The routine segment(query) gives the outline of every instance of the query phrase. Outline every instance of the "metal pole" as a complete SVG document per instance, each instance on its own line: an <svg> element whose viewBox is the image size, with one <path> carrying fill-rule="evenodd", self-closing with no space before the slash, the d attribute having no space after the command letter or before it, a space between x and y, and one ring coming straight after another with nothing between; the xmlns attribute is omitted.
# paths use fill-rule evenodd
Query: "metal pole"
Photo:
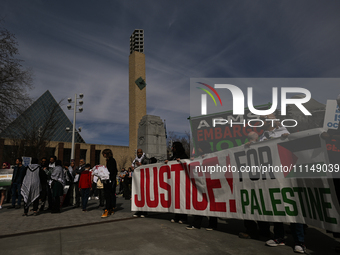
<svg viewBox="0 0 340 255"><path fill-rule="evenodd" d="M77 94L75 94L74 105L74 113L73 120L72 137L72 143L71 156L71 160L73 159L74 161L75 157L75 133L76 119L76 115L77 99Z"/></svg>

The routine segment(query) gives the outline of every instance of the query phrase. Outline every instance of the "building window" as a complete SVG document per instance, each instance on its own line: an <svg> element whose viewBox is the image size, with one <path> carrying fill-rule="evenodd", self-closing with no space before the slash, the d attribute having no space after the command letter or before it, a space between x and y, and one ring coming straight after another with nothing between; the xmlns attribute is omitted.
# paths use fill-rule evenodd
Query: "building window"
<svg viewBox="0 0 340 255"><path fill-rule="evenodd" d="M100 162L101 150L95 150L95 165L100 165Z"/></svg>
<svg viewBox="0 0 340 255"><path fill-rule="evenodd" d="M81 149L80 152L80 159L85 159L86 162L86 157L87 149Z"/></svg>
<svg viewBox="0 0 340 255"><path fill-rule="evenodd" d="M71 162L71 149L68 148L64 148L63 157L64 162Z"/></svg>

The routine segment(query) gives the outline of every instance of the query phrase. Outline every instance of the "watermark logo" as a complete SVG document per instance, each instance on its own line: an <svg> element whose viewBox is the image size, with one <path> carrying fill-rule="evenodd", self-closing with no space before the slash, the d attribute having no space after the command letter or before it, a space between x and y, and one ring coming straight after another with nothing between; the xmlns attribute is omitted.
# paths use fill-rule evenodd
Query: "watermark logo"
<svg viewBox="0 0 340 255"><path fill-rule="evenodd" d="M285 116L287 114L286 105L295 105L304 115L308 116L313 115L302 105L308 102L311 98L311 94L309 90L299 87L281 87L281 115ZM219 95L215 89L227 89L231 92L232 96L233 106L233 115L244 115L244 108L245 98L243 93L241 89L235 85L229 84L215 84L213 89L212 86L199 82L197 82L209 88L216 94L220 101L222 106L222 102ZM254 107L253 98L253 88L248 86L247 91L247 104L248 108L252 114L260 116L263 115L269 115L275 112L277 108L278 104L278 88L273 86L272 91L272 103L270 109L264 110L259 110ZM201 94L201 115L207 115L207 98L206 94ZM306 95L304 98L287 98L287 93L298 93ZM214 101L215 105L217 105L214 97L208 90L197 87L207 93Z"/></svg>
<svg viewBox="0 0 340 255"><path fill-rule="evenodd" d="M201 109L202 115L206 115L207 113L207 95L205 94L201 94ZM217 97L218 98L221 105L223 107L222 102L220 97L216 90L211 86L207 84L201 82L197 82L197 83L205 86L210 89L210 90L214 92L214 93ZM197 87L197 88L202 90L208 94L213 100L215 104L216 107L217 105L216 101L214 97L211 93L211 92L206 89L199 87Z"/></svg>

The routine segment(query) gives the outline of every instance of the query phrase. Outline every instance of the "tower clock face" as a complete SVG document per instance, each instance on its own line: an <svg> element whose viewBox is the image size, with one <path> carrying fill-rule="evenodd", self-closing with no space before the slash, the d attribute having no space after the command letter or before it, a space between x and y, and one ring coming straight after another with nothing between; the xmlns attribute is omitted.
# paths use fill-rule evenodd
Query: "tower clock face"
<svg viewBox="0 0 340 255"><path fill-rule="evenodd" d="M139 77L135 82L136 84L139 88L141 91L146 85L146 83L142 77Z"/></svg>

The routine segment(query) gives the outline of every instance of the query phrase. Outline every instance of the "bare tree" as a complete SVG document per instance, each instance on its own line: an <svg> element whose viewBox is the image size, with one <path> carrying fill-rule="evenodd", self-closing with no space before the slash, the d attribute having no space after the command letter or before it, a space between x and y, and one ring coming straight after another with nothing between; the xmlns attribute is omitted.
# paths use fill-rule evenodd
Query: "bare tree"
<svg viewBox="0 0 340 255"><path fill-rule="evenodd" d="M119 172L123 167L124 169L127 165L131 165L131 163L133 160L132 158L127 155L121 155L119 160L118 161L118 168Z"/></svg>
<svg viewBox="0 0 340 255"><path fill-rule="evenodd" d="M6 126L28 106L31 101L27 93L28 90L32 88L32 76L31 71L22 66L23 61L17 58L18 53L18 44L14 35L6 29L0 26L0 121L3 125L0 125L0 132L3 131Z"/></svg>

